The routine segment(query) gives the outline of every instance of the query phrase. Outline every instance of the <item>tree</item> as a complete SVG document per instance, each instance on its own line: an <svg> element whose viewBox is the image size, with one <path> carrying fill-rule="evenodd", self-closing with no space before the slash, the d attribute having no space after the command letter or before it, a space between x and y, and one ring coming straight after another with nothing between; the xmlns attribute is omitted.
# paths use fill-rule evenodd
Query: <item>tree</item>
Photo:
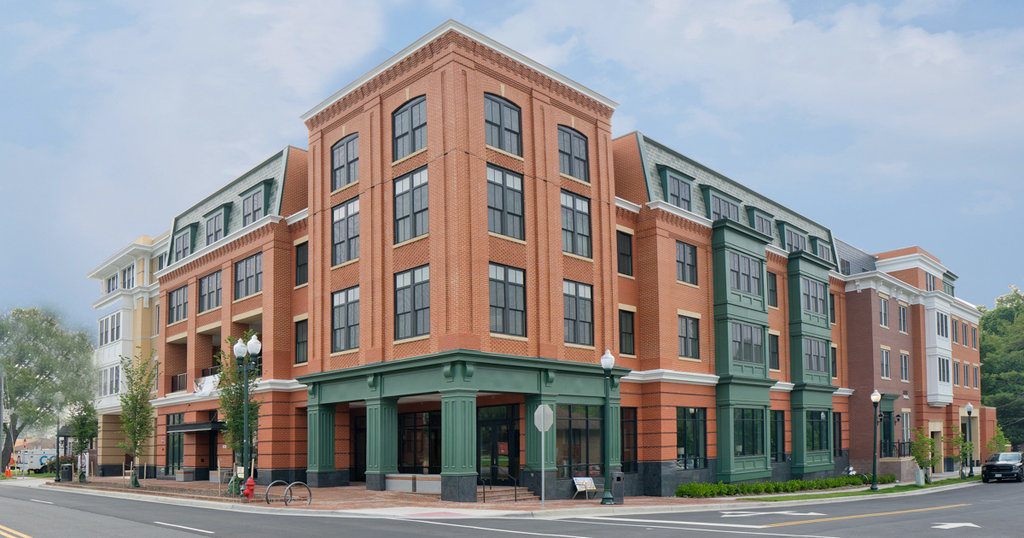
<svg viewBox="0 0 1024 538"><path fill-rule="evenodd" d="M244 432L244 384L243 373L239 368L236 358L222 349L219 354L221 369L219 384L220 415L225 425L224 435L226 443L238 459L245 439ZM249 409L248 413L249 423L249 442L251 443L257 430L260 404L254 397L254 390L256 386L256 377L255 372L250 372L248 380ZM226 349L231 350L238 338L228 336ZM252 330L247 330L241 339L244 343L256 333Z"/></svg>
<svg viewBox="0 0 1024 538"><path fill-rule="evenodd" d="M923 427L914 429L914 438L911 445L911 452L913 457L919 468L925 471L930 484L930 468L937 464L941 461L941 455L937 450L936 442Z"/></svg>
<svg viewBox="0 0 1024 538"><path fill-rule="evenodd" d="M955 435L949 436L943 439L951 445L952 455L959 463L959 474L961 478L966 477L967 459L968 455L973 454L973 443L967 440L964 432L958 431Z"/></svg>
<svg viewBox="0 0 1024 538"><path fill-rule="evenodd" d="M982 365L981 374L982 404L997 409L998 422L1009 441L1015 444L1024 443L1024 294L1012 285L1011 292L998 298L994 309L985 311L980 318L980 337L979 348Z"/></svg>
<svg viewBox="0 0 1024 538"><path fill-rule="evenodd" d="M154 388L158 362L151 355L144 360L138 352L134 357L121 357L121 371L124 377L125 384L120 394L122 431L126 440L118 444L132 457L133 462L138 460L143 453L145 443L153 434L155 426L155 412L150 402ZM140 487L135 473L132 472L131 487Z"/></svg>
<svg viewBox="0 0 1024 538"><path fill-rule="evenodd" d="M1004 433L1001 427L997 424L995 427L994 435L988 441L984 448L990 453L995 453L1002 452L1007 450L1007 445L1011 444L1009 440Z"/></svg>
<svg viewBox="0 0 1024 538"><path fill-rule="evenodd" d="M71 417L69 426L70 434L73 439L72 444L72 452L79 456L87 450L91 441L97 437L98 431L97 412L92 402L78 403Z"/></svg>
<svg viewBox="0 0 1024 538"><path fill-rule="evenodd" d="M56 314L34 309L15 309L0 317L0 370L5 374L6 408L10 409L10 417L0 461L9 462L15 442L26 428L40 428L52 425L59 410L79 402L91 401L94 395L96 374L91 361L93 347L86 333L65 328ZM58 403L57 393L63 394L64 406Z"/></svg>

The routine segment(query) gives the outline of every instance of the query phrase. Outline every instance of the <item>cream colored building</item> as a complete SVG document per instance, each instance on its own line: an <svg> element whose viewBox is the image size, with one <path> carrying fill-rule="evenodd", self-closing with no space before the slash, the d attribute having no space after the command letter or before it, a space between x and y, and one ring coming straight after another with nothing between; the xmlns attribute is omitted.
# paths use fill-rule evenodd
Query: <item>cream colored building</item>
<svg viewBox="0 0 1024 538"><path fill-rule="evenodd" d="M102 476L121 474L126 452L117 444L124 439L121 427L119 394L124 387L124 378L120 364L121 356L157 359L160 306L157 279L152 275L163 268L169 233L165 233L157 237L141 236L106 259L86 276L100 283L100 298L92 305L97 314L97 343L93 359L99 374L95 405L99 416L99 432L97 442L97 472ZM155 471L155 437L144 449L144 455L136 465L147 465L147 477Z"/></svg>

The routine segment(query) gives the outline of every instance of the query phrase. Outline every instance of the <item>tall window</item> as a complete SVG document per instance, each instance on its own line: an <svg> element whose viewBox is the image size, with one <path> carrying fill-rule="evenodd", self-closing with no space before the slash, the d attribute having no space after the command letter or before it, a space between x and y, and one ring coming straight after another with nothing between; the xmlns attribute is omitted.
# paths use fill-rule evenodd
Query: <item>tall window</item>
<svg viewBox="0 0 1024 538"><path fill-rule="evenodd" d="M971 344L973 349L977 349L977 327L972 326L971 328L972 338L972 344Z"/></svg>
<svg viewBox="0 0 1024 538"><path fill-rule="evenodd" d="M672 172L666 173L666 180L668 191L668 202L673 205L682 209L689 211L691 210L691 186L689 181L687 181L680 176Z"/></svg>
<svg viewBox="0 0 1024 538"><path fill-rule="evenodd" d="M842 422L841 413L834 412L832 413L833 421L833 455L837 457L842 455ZM904 418L909 420L909 413ZM904 425L909 428L909 421Z"/></svg>
<svg viewBox="0 0 1024 538"><path fill-rule="evenodd" d="M191 232L187 230L175 237L173 246L174 250L174 261L180 260L188 256L191 252ZM114 282L114 289L116 289L116 278Z"/></svg>
<svg viewBox="0 0 1024 538"><path fill-rule="evenodd" d="M807 240L805 236L787 228L785 235L786 241L786 250L790 252L806 250L806 242Z"/></svg>
<svg viewBox="0 0 1024 538"><path fill-rule="evenodd" d="M618 274L633 275L632 250L632 235L622 231L616 231L617 247Z"/></svg>
<svg viewBox="0 0 1024 538"><path fill-rule="evenodd" d="M395 274L395 340L429 334L430 329L429 264Z"/></svg>
<svg viewBox="0 0 1024 538"><path fill-rule="evenodd" d="M769 369L780 370L780 364L779 335L773 334L769 334L768 338L769 340Z"/></svg>
<svg viewBox="0 0 1024 538"><path fill-rule="evenodd" d="M743 362L759 364L763 364L763 343L762 328L745 324L737 323L730 323L731 341L731 348L733 360Z"/></svg>
<svg viewBox="0 0 1024 538"><path fill-rule="evenodd" d="M588 149L588 143L586 137L577 131L563 125L558 125L559 158L560 172L584 181L589 182Z"/></svg>
<svg viewBox="0 0 1024 538"><path fill-rule="evenodd" d="M556 409L555 440L556 448L557 478L566 479L576 476L597 476L601 474L603 465L602 450L602 430L603 422L601 406L592 406L557 404Z"/></svg>
<svg viewBox="0 0 1024 538"><path fill-rule="evenodd" d="M697 251L695 246L681 241L676 241L676 258L677 280L695 285L698 285L697 266Z"/></svg>
<svg viewBox="0 0 1024 538"><path fill-rule="evenodd" d="M936 280L935 276L929 273L926 273L926 291L934 291L936 288Z"/></svg>
<svg viewBox="0 0 1024 538"><path fill-rule="evenodd" d="M585 345L593 345L593 313L592 286L590 285L569 280L563 280L564 321L564 341L567 343Z"/></svg>
<svg viewBox="0 0 1024 538"><path fill-rule="evenodd" d="M210 245L224 237L224 211L220 211L206 220L206 244Z"/></svg>
<svg viewBox="0 0 1024 538"><path fill-rule="evenodd" d="M121 313L117 312L100 320L99 325L99 345L102 346L120 339L121 333Z"/></svg>
<svg viewBox="0 0 1024 538"><path fill-rule="evenodd" d="M770 454L773 462L785 462L785 421L784 416L785 412L781 410L770 410L771 417L770 430Z"/></svg>
<svg viewBox="0 0 1024 538"><path fill-rule="evenodd" d="M168 316L168 325L187 318L187 285L172 291L168 295L168 306L167 310Z"/></svg>
<svg viewBox="0 0 1024 538"><path fill-rule="evenodd" d="M764 410L759 408L739 408L734 410L734 456L740 457L747 456L756 456L764 454Z"/></svg>
<svg viewBox="0 0 1024 538"><path fill-rule="evenodd" d="M110 293L118 289L118 278L119 278L116 272L114 275L106 279L106 293Z"/></svg>
<svg viewBox="0 0 1024 538"><path fill-rule="evenodd" d="M909 365L909 355L905 353L900 353L900 377L901 381L909 381L910 366Z"/></svg>
<svg viewBox="0 0 1024 538"><path fill-rule="evenodd" d="M240 261L235 264L235 300L240 299L262 291L262 253L257 253L249 257Z"/></svg>
<svg viewBox="0 0 1024 538"><path fill-rule="evenodd" d="M263 189L261 188L249 194L244 196L242 202L242 216L243 226L250 224L262 218L264 214L263 209Z"/></svg>
<svg viewBox="0 0 1024 538"><path fill-rule="evenodd" d="M355 197L334 207L332 211L332 265L337 265L359 258L359 238L360 234L359 211L359 198Z"/></svg>
<svg viewBox="0 0 1024 538"><path fill-rule="evenodd" d="M953 383L955 385L959 385L960 381L960 363L955 361L952 365Z"/></svg>
<svg viewBox="0 0 1024 538"><path fill-rule="evenodd" d="M802 290L803 309L818 314L826 314L826 298L827 296L825 284L817 281L803 277L801 278Z"/></svg>
<svg viewBox="0 0 1024 538"><path fill-rule="evenodd" d="M806 412L806 427L807 451L822 451L829 450L828 419L828 411L824 410L810 410Z"/></svg>
<svg viewBox="0 0 1024 538"><path fill-rule="evenodd" d="M963 365L963 386L968 387L970 382L969 379L969 366L966 362Z"/></svg>
<svg viewBox="0 0 1024 538"><path fill-rule="evenodd" d="M836 314L835 299L835 295L830 293L829 296L829 320L832 324L836 323Z"/></svg>
<svg viewBox="0 0 1024 538"><path fill-rule="evenodd" d="M967 322L963 322L962 327L963 327L963 331L962 333L963 337L962 344L965 346L969 345L968 344L968 327L969 327Z"/></svg>
<svg viewBox="0 0 1024 538"><path fill-rule="evenodd" d="M830 349L831 363L831 377L836 378L838 377L837 347L831 345Z"/></svg>
<svg viewBox="0 0 1024 538"><path fill-rule="evenodd" d="M589 258L591 254L591 231L590 222L589 199L562 189L561 194L562 242L563 251Z"/></svg>
<svg viewBox="0 0 1024 538"><path fill-rule="evenodd" d="M973 379L974 383L973 384L974 388L978 388L979 386L979 367L977 366L973 366Z"/></svg>
<svg viewBox="0 0 1024 538"><path fill-rule="evenodd" d="M488 208L488 231L519 239L524 239L524 198L522 180L522 176L513 172L488 164L487 168Z"/></svg>
<svg viewBox="0 0 1024 538"><path fill-rule="evenodd" d="M730 273L730 287L735 290L759 296L762 296L761 273L761 262L745 255L734 252L729 252L730 265L729 269Z"/></svg>
<svg viewBox="0 0 1024 538"><path fill-rule="evenodd" d="M521 127L520 108L506 99L490 94L485 94L485 132L486 144L518 156L522 156L521 139Z"/></svg>
<svg viewBox="0 0 1024 538"><path fill-rule="evenodd" d="M813 338L803 338L805 370L816 372L829 373L828 346L826 341Z"/></svg>
<svg viewBox="0 0 1024 538"><path fill-rule="evenodd" d="M889 327L889 302L887 298L879 297L879 312L880 326L885 327Z"/></svg>
<svg viewBox="0 0 1024 538"><path fill-rule="evenodd" d="M620 354L635 355L634 329L634 312L625 310L619 310L620 346Z"/></svg>
<svg viewBox="0 0 1024 538"><path fill-rule="evenodd" d="M699 346L699 320L695 318L684 316L678 316L679 336L679 357L700 359Z"/></svg>
<svg viewBox="0 0 1024 538"><path fill-rule="evenodd" d="M394 242L397 244L428 233L428 181L427 168L423 167L415 171L400 177L394 180Z"/></svg>
<svg viewBox="0 0 1024 538"><path fill-rule="evenodd" d="M890 378L890 351L886 349L881 349L881 365L880 374L882 378Z"/></svg>
<svg viewBox="0 0 1024 538"><path fill-rule="evenodd" d="M489 266L490 325L490 331L494 333L505 334L517 336L525 336L525 270L498 264L492 263Z"/></svg>
<svg viewBox="0 0 1024 538"><path fill-rule="evenodd" d="M754 219L754 226L757 231L768 236L772 236L771 223L771 219L770 219L759 214L755 214Z"/></svg>
<svg viewBox="0 0 1024 538"><path fill-rule="evenodd" d="M332 327L331 348L332 353L359 348L359 326L360 322L359 303L359 287L356 286L332 293Z"/></svg>
<svg viewBox="0 0 1024 538"><path fill-rule="evenodd" d="M295 254L296 266L295 272L296 276L295 283L296 286L308 283L308 242L302 242L296 246Z"/></svg>
<svg viewBox="0 0 1024 538"><path fill-rule="evenodd" d="M939 381L947 383L950 381L950 359L940 356L937 357L938 369L938 373Z"/></svg>
<svg viewBox="0 0 1024 538"><path fill-rule="evenodd" d="M358 179L359 170L358 153L358 133L355 133L342 139L332 147L332 180L331 187L332 191L359 180Z"/></svg>
<svg viewBox="0 0 1024 538"><path fill-rule="evenodd" d="M902 305L898 305L898 323L899 331L906 333L908 332L908 320L907 315L908 313L907 306Z"/></svg>
<svg viewBox="0 0 1024 538"><path fill-rule="evenodd" d="M944 337L948 337L949 326L949 322L948 315L941 312L936 312L937 326L937 335Z"/></svg>
<svg viewBox="0 0 1024 538"><path fill-rule="evenodd" d="M621 452L621 470L625 473L638 471L637 436L637 407L620 407L620 413L621 437L622 441Z"/></svg>
<svg viewBox="0 0 1024 538"><path fill-rule="evenodd" d="M717 220L723 218L738 222L739 222L739 206L732 202L717 196L713 195L711 197L711 220Z"/></svg>
<svg viewBox="0 0 1024 538"><path fill-rule="evenodd" d="M828 243L817 243L817 253L818 257L831 262L832 261L831 252Z"/></svg>
<svg viewBox="0 0 1024 538"><path fill-rule="evenodd" d="M767 297L768 305L774 307L778 307L778 294L777 275L772 272L767 272Z"/></svg>
<svg viewBox="0 0 1024 538"><path fill-rule="evenodd" d="M221 306L221 294L222 288L221 271L217 271L199 279L199 294L197 311L201 313L214 308Z"/></svg>
<svg viewBox="0 0 1024 538"><path fill-rule="evenodd" d="M706 430L707 426L706 415L706 408L686 407L677 407L677 466L684 469L702 469L707 467Z"/></svg>
<svg viewBox="0 0 1024 538"><path fill-rule="evenodd" d="M426 143L427 125L425 105L425 96L420 96L409 101L394 112L393 117L393 160L397 161L425 147Z"/></svg>
<svg viewBox="0 0 1024 538"><path fill-rule="evenodd" d="M959 323L954 319L951 323L951 338L953 343L959 343Z"/></svg>
<svg viewBox="0 0 1024 538"><path fill-rule="evenodd" d="M132 289L134 286L135 267L134 262L121 271L121 277L123 285L123 289ZM965 345L966 343L966 328L965 330Z"/></svg>
<svg viewBox="0 0 1024 538"><path fill-rule="evenodd" d="M302 320L295 323L295 364L303 364L308 362L308 320Z"/></svg>

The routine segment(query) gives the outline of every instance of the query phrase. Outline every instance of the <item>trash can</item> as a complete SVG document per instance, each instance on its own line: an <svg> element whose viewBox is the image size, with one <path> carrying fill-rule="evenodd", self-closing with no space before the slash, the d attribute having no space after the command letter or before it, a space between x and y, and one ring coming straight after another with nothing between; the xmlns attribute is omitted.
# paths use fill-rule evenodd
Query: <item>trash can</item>
<svg viewBox="0 0 1024 538"><path fill-rule="evenodd" d="M73 464L62 464L60 471L60 478L62 482L71 482L73 473Z"/></svg>
<svg viewBox="0 0 1024 538"><path fill-rule="evenodd" d="M624 503L624 474L621 472L612 472L612 478L611 491L614 504L621 505Z"/></svg>

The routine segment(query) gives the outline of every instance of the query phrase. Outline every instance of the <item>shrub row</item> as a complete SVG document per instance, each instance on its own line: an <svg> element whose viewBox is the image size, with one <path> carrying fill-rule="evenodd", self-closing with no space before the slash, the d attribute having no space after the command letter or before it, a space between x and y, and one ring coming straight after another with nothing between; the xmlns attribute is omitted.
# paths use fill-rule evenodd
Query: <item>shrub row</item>
<svg viewBox="0 0 1024 538"><path fill-rule="evenodd" d="M715 483L691 483L681 484L676 491L676 496L697 498L742 495L751 495L769 493L788 493L809 490L821 490L847 486L865 485L871 482L871 475L853 475L811 480L791 480L784 482L761 482L730 484L721 482ZM897 477L893 474L878 476L878 483L885 484L895 482Z"/></svg>

